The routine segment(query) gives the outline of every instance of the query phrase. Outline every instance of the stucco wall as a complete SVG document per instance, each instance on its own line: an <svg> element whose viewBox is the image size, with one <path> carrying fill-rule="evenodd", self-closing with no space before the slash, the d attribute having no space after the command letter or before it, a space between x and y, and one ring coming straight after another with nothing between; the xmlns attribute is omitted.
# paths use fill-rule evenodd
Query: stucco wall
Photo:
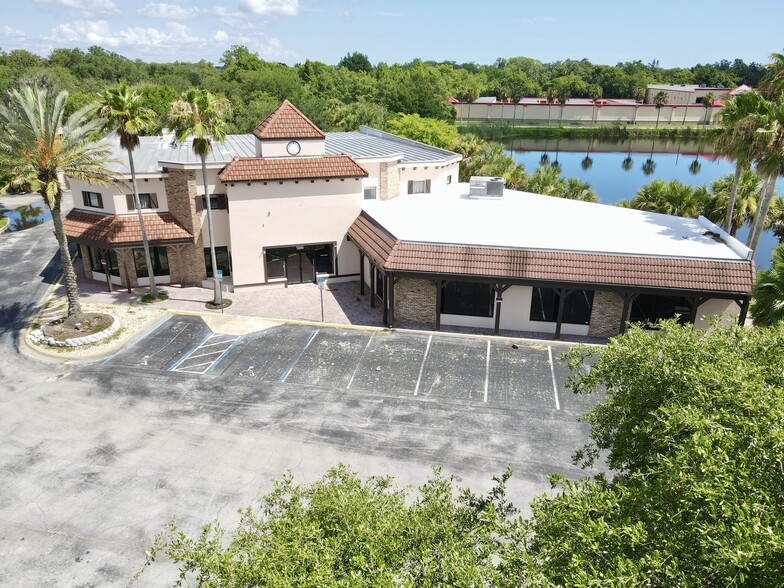
<svg viewBox="0 0 784 588"><path fill-rule="evenodd" d="M457 121L497 121L513 123L545 123L549 120L553 125L561 120L561 108L559 104L547 105L520 105L496 103L490 104L466 104L456 104ZM637 123L654 124L657 117L657 111L654 105L605 105L595 108L591 105L568 105L564 106L562 122L572 124L590 124L594 118L597 123L608 124L620 124ZM707 116L705 108L700 104L680 105L675 104L662 107L660 114L660 124L703 124ZM710 120L712 124L721 107L711 107Z"/></svg>
<svg viewBox="0 0 784 588"><path fill-rule="evenodd" d="M230 244L232 253L234 286L264 283L266 277L263 248L323 243L337 243L337 268L340 274L359 273L359 261L356 247L347 243L346 232L361 210L362 196L362 182L357 179L327 181L323 180L300 182L276 182L227 185L229 208Z"/></svg>
<svg viewBox="0 0 784 588"><path fill-rule="evenodd" d="M711 299L699 306L695 323L695 327L701 329L707 329L711 327L710 322L705 318L718 315L721 315L721 324L726 325L737 323L740 311L738 304L731 300Z"/></svg>
<svg viewBox="0 0 784 588"><path fill-rule="evenodd" d="M408 181L413 180L431 180L430 193L432 194L453 187L458 181L459 164L458 163L447 166L427 166L405 167L400 168L399 172L400 178L400 185L399 194L402 195L408 194ZM448 183L448 176L451 176L451 183Z"/></svg>
<svg viewBox="0 0 784 588"><path fill-rule="evenodd" d="M287 146L292 139L278 140L267 140L261 141L255 138L256 151L256 155L262 157L293 157L287 151ZM325 151L325 141L322 139L298 139L296 140L300 145L300 153L296 156L313 156L324 155Z"/></svg>

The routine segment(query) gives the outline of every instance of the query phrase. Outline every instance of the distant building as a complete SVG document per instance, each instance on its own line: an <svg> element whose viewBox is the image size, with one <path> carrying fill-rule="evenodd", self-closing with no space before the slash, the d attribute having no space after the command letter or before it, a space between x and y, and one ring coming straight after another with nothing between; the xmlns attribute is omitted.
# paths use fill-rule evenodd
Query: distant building
<svg viewBox="0 0 784 588"><path fill-rule="evenodd" d="M702 98L709 93L713 95L715 101L724 95L732 92L732 89L723 87L708 87L696 85L680 84L649 84L647 88L645 99L645 104L653 104L655 96L660 92L664 92L667 96L667 104L678 105L683 105L702 104Z"/></svg>

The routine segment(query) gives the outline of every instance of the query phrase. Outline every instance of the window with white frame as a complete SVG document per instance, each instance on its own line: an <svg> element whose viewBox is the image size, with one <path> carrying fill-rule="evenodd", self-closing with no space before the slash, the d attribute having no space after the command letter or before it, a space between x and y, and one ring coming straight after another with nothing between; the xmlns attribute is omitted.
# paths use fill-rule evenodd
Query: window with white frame
<svg viewBox="0 0 784 588"><path fill-rule="evenodd" d="M413 194L430 193L431 182L428 178L427 180L408 180L408 194Z"/></svg>
<svg viewBox="0 0 784 588"><path fill-rule="evenodd" d="M450 174L446 176L446 184L448 185L452 183L452 175Z"/></svg>
<svg viewBox="0 0 784 588"><path fill-rule="evenodd" d="M364 199L367 200L375 200L377 197L377 189L374 185L373 187L368 187L364 188Z"/></svg>

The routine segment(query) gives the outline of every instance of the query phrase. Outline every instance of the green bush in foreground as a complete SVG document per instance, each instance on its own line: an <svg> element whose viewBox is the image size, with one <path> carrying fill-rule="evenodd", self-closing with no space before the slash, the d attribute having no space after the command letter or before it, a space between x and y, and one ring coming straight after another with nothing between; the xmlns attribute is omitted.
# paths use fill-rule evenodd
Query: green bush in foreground
<svg viewBox="0 0 784 588"><path fill-rule="evenodd" d="M591 442L574 456L585 466L603 457L616 475L590 477L574 482L553 476L553 495L542 495L533 502L531 519L523 520L505 498L508 470L485 497L464 490L456 492L452 480L437 473L412 496L394 487L390 478L361 479L341 465L311 486L297 486L287 475L257 507L243 510L241 523L230 535L217 523L208 524L196 537L183 533L174 522L157 540L150 557L167 556L180 566L181 582L204 586L421 586L512 587L592 586L667 587L729 586L780 587L784 570L784 325L763 329L727 327L695 332L670 320L656 332L633 328L603 348L575 348L568 355L574 370L570 384L577 393L606 392L606 399L583 418L591 427ZM595 355L594 367L586 371L588 355Z"/></svg>

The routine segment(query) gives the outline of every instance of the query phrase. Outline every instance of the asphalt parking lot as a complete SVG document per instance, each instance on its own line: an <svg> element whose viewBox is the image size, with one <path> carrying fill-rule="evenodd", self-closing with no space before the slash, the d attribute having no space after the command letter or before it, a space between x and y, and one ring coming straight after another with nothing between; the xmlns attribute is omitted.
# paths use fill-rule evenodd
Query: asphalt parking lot
<svg viewBox="0 0 784 588"><path fill-rule="evenodd" d="M309 387L353 394L418 397L449 403L479 403L517 409L583 410L587 405L563 387L569 371L558 356L569 347L565 344L524 342L493 338L354 329L285 324L241 336L213 333L200 317L175 316L159 325L119 353L105 361L106 365L144 370L167 371L204 377Z"/></svg>

